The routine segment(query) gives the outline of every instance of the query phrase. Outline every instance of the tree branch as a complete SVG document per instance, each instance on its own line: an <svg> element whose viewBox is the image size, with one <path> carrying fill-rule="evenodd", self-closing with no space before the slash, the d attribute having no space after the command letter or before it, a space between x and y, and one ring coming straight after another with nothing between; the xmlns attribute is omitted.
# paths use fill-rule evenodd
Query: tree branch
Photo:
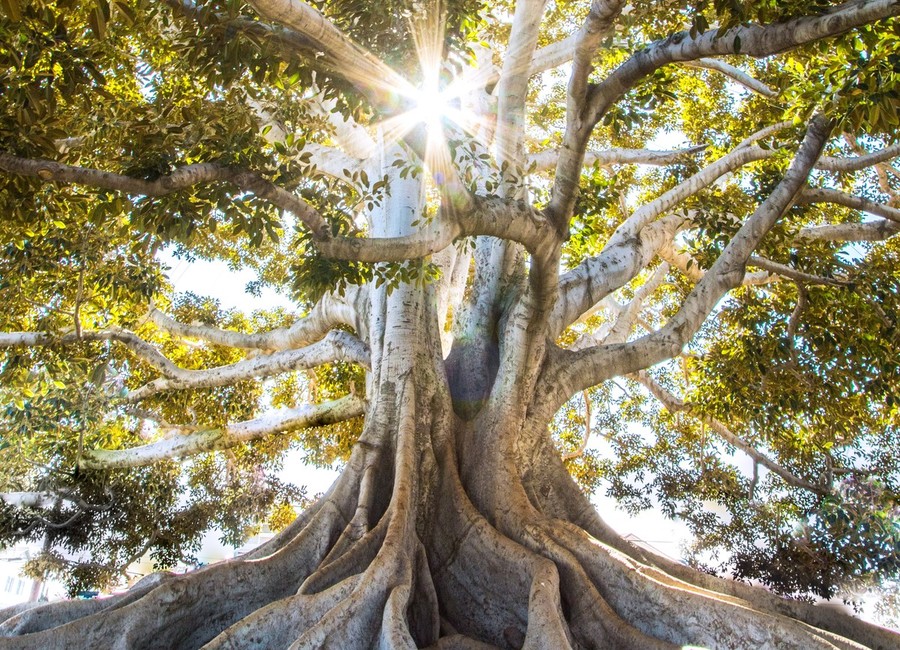
<svg viewBox="0 0 900 650"><path fill-rule="evenodd" d="M780 53L808 43L845 33L855 28L886 18L900 14L900 5L894 0L859 0L843 4L819 16L805 16L769 25L734 26L721 34L714 28L692 38L688 32L681 32L653 43L630 58L603 81L592 88L589 107L590 118L595 124L614 102L639 81L661 67L670 63L693 61L710 56L740 54L760 58Z"/></svg>
<svg viewBox="0 0 900 650"><path fill-rule="evenodd" d="M567 110L567 130L576 120L589 91L588 78L593 69L592 59L602 40L612 29L625 4L624 0L592 0L588 16L577 34L573 54L573 68L568 87Z"/></svg>
<svg viewBox="0 0 900 650"><path fill-rule="evenodd" d="M686 30L654 43L636 53L601 82L590 87L586 100L570 108L566 135L548 210L559 223L567 223L574 206L584 151L593 127L620 98L640 81L667 64L691 61L713 56L737 54L761 57L773 55L821 39L842 34L857 27L900 14L900 4L893 0L860 0L846 3L818 16L806 16L770 25L735 26L721 34L714 28L693 38Z"/></svg>
<svg viewBox="0 0 900 650"><path fill-rule="evenodd" d="M870 222L838 224L834 225L825 225L802 228L797 235L798 238L813 241L848 242L861 241L884 241L900 232L900 223L883 219Z"/></svg>
<svg viewBox="0 0 900 650"><path fill-rule="evenodd" d="M591 408L589 395L589 391L585 390L583 393L583 397L585 404L585 431L582 440L577 449L567 453L562 454L562 460L571 460L579 457L584 454L591 435L591 426L590 422L591 416Z"/></svg>
<svg viewBox="0 0 900 650"><path fill-rule="evenodd" d="M552 69L572 60L577 42L578 38L578 33L574 33L563 39L540 48L535 51L532 57L529 72L529 76L534 76L548 70Z"/></svg>
<svg viewBox="0 0 900 650"><path fill-rule="evenodd" d="M678 355L700 327L722 296L742 282L747 262L760 241L790 207L803 187L830 134L831 124L820 115L812 120L802 144L784 177L771 194L744 223L709 270L697 284L676 313L661 329L632 342L616 345L604 345L577 352L561 352L544 378L545 385L560 387L554 398L559 406L577 392L613 377L637 371Z"/></svg>
<svg viewBox="0 0 900 650"><path fill-rule="evenodd" d="M109 328L105 330L85 331L60 335L56 335L44 332L0 332L0 348L59 345L72 345L80 342L115 341L121 343L139 358L162 374L168 376L172 376L178 373L181 369L164 355L155 347L132 332L118 328Z"/></svg>
<svg viewBox="0 0 900 650"><path fill-rule="evenodd" d="M202 325L186 324L175 320L152 306L149 312L149 318L156 326L170 334L181 337L200 339L216 345L238 348L272 351L289 350L305 346L321 339L337 325L357 326L355 302L366 289L351 285L345 291L345 296L340 296L329 292L321 298L305 317L298 319L292 326L263 332L249 334Z"/></svg>
<svg viewBox="0 0 900 650"><path fill-rule="evenodd" d="M365 411L365 401L354 395L349 395L339 399L316 405L308 405L297 408L279 410L259 418L184 435L175 434L157 442L134 448L119 450L86 450L79 466L85 469L106 469L143 466L163 460L192 455L199 453L225 449L271 435L303 428L321 426L343 421L363 415Z"/></svg>
<svg viewBox="0 0 900 650"><path fill-rule="evenodd" d="M900 209L877 203L868 199L851 195L838 190L826 188L806 188L798 198L798 204L829 203L837 204L881 217L888 220L900 223Z"/></svg>
<svg viewBox="0 0 900 650"><path fill-rule="evenodd" d="M520 243L533 254L546 250L548 245L556 242L558 235L542 214L523 202L505 199L477 197L470 198L468 210L460 211L456 205L453 209L441 211L439 215L410 235L395 237L373 238L335 238L316 242L316 246L324 255L339 259L349 259L365 262L388 262L422 258L444 249L457 239L469 236L489 236Z"/></svg>
<svg viewBox="0 0 900 650"><path fill-rule="evenodd" d="M590 310L608 295L628 283L646 267L664 246L671 242L685 221L683 216L669 215L645 227L633 238L619 238L615 243L611 240L598 255L585 260L574 269L564 274L559 280L559 297L550 318L550 336L555 338L568 326Z"/></svg>
<svg viewBox="0 0 900 650"><path fill-rule="evenodd" d="M585 120L583 108L588 101L589 86L588 79L593 68L592 63L593 54L606 34L611 30L624 5L623 0L592 0L589 14L576 35L573 51L573 66L567 90L566 125L556 167L554 186L546 212L560 233L567 234L568 222L573 209L587 144L596 121Z"/></svg>
<svg viewBox="0 0 900 650"><path fill-rule="evenodd" d="M686 161L694 155L706 149L708 145L699 145L684 149L664 151L657 150L616 148L602 151L590 151L585 154L584 165L590 165L609 166L619 164L667 165ZM549 170L555 166L559 158L559 150L541 152L530 156L528 162L528 168L538 172Z"/></svg>
<svg viewBox="0 0 900 650"><path fill-rule="evenodd" d="M608 344L625 342L639 316L645 300L658 290L663 283L669 271L669 265L664 262L658 266L650 278L637 288L632 299L625 305L620 304L612 296L608 296L601 302L602 306L615 313L615 319L605 324L601 331L597 332L587 333L578 338L568 349L574 351L588 348L603 343Z"/></svg>
<svg viewBox="0 0 900 650"><path fill-rule="evenodd" d="M838 279L819 276L798 271L786 265L775 262L759 256L751 256L748 261L749 264L764 270L771 274L789 279L799 284L813 286L817 285L840 286L847 286L848 282Z"/></svg>
<svg viewBox="0 0 900 650"><path fill-rule="evenodd" d="M734 148L739 149L750 145L766 138L788 128L793 126L793 122L785 120L760 129L743 140Z"/></svg>
<svg viewBox="0 0 900 650"><path fill-rule="evenodd" d="M557 335L611 291L623 285L637 275L667 243L671 242L684 220L676 217L668 218L665 225L645 233L649 224L661 214L712 184L720 177L746 164L771 157L774 153L752 145L739 146L656 199L640 207L619 225L599 255L586 260L560 279L560 298L551 318L553 336Z"/></svg>
<svg viewBox="0 0 900 650"><path fill-rule="evenodd" d="M332 331L323 340L298 350L290 350L243 360L233 364L204 370L189 370L174 366L162 372L164 377L153 380L128 394L124 401L132 403L163 391L187 389L206 388L229 385L248 379L270 376L290 371L310 368L338 360L344 360L368 366L369 354L367 347L355 337L343 331Z"/></svg>
<svg viewBox="0 0 900 650"><path fill-rule="evenodd" d="M698 419L709 427L726 442L745 453L756 462L779 476L787 483L792 486L812 491L817 494L827 494L828 490L804 480L798 477L760 452L754 447L729 430L722 422L713 418L701 415ZM629 375L629 377L639 382L671 413L683 412L690 413L693 409L692 405L686 403L665 389L644 370Z"/></svg>
<svg viewBox="0 0 900 650"><path fill-rule="evenodd" d="M778 96L778 92L736 67L716 59L708 58L702 58L695 61L690 61L685 63L686 66L700 69L706 69L716 71L724 75L753 92L766 97L771 98Z"/></svg>
<svg viewBox="0 0 900 650"><path fill-rule="evenodd" d="M823 156L817 165L817 168L829 171L847 172L856 171L887 161L900 156L900 142L878 151L856 157L844 158L839 157Z"/></svg>
<svg viewBox="0 0 900 650"><path fill-rule="evenodd" d="M20 508L31 508L44 509L54 507L59 501L73 503L73 502L50 491L35 491L33 492L10 492L0 493L0 500L8 505Z"/></svg>
<svg viewBox="0 0 900 650"><path fill-rule="evenodd" d="M276 23L272 25L259 21L242 18L233 19L202 10L192 0L163 0L180 13L207 27L212 17L218 27L236 29L261 37L274 39L289 50L301 56L314 68L349 81L380 112L387 115L395 113L407 102L413 88L410 83L372 53L355 43L317 10L301 0L259 0L250 3L263 17ZM423 129L417 129L403 137L417 153L424 152ZM363 150L346 148L347 154L356 155ZM331 120L341 138L341 130L337 120ZM358 155L361 160L368 155Z"/></svg>
<svg viewBox="0 0 900 650"><path fill-rule="evenodd" d="M130 177L125 175L63 164L48 160L19 158L6 153L0 153L0 169L17 175L38 178L42 180L76 184L122 192L130 195L163 196L198 184L219 181L231 183L243 191L250 192L297 217L318 237L326 237L329 231L326 223L319 213L294 194L277 186L254 172L212 163L198 163L177 168L169 174L152 181Z"/></svg>
<svg viewBox="0 0 900 650"><path fill-rule="evenodd" d="M508 43L496 92L498 100L497 121L494 144L497 152L496 157L499 163L508 163L511 169L521 165L520 157L525 125L525 106L526 94L530 73L530 64L536 47L540 23L547 0L517 0Z"/></svg>
<svg viewBox="0 0 900 650"><path fill-rule="evenodd" d="M565 38L535 50L532 56L528 72L529 78L546 71L557 67L572 60L579 33L574 33ZM496 71L485 78L485 88L495 87L500 78L500 72Z"/></svg>
<svg viewBox="0 0 900 650"><path fill-rule="evenodd" d="M708 187L721 177L747 164L772 157L773 152L756 146L748 146L735 149L652 201L640 207L616 229L610 240L612 242L633 237L650 222L682 201Z"/></svg>
<svg viewBox="0 0 900 650"><path fill-rule="evenodd" d="M215 25L225 29L235 29L259 37L274 39L290 51L297 53L310 60L314 61L320 49L315 41L302 34L280 27L269 25L260 21L242 17L235 18L203 10L191 0L162 0L165 4L181 15L195 21L205 29Z"/></svg>
<svg viewBox="0 0 900 650"><path fill-rule="evenodd" d="M327 66L330 72L336 73L356 86L380 109L392 108L396 100L391 98L391 89L403 88L408 83L380 59L354 42L313 7L300 0L250 0L250 4L265 18L290 29L312 42L316 51L316 61Z"/></svg>

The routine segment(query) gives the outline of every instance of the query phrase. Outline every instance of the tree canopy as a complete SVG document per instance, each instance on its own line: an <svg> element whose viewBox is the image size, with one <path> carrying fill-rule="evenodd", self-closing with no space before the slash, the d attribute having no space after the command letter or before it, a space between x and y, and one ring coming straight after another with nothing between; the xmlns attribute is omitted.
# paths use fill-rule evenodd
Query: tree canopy
<svg viewBox="0 0 900 650"><path fill-rule="evenodd" d="M688 559L705 571L758 581L786 595L831 597L850 588L885 586L900 579L900 167L900 33L896 0L674 1L279 0L0 0L0 545L40 541L45 551L28 565L32 576L63 578L71 592L118 583L126 567L147 552L163 568L191 558L204 531L215 530L236 546L264 520L280 531L315 500L304 487L278 478L286 451L300 448L313 465L355 468L353 454L367 447L366 426L402 430L403 415L379 418L388 342L375 306L415 290L429 297L455 418L489 430L520 417L513 449L525 459L516 471L536 508L564 510L537 476L544 464L561 460L584 493L606 492L632 513L655 507L688 523L695 538ZM296 309L230 309L205 296L175 292L165 259L219 260L258 278L235 293L274 289L292 301ZM466 471L467 432L456 443L462 481L476 507L490 511L495 499ZM375 497L372 511L398 512ZM404 463L380 460L399 475ZM485 516L504 531L502 515ZM382 215L404 212L406 224Z"/></svg>

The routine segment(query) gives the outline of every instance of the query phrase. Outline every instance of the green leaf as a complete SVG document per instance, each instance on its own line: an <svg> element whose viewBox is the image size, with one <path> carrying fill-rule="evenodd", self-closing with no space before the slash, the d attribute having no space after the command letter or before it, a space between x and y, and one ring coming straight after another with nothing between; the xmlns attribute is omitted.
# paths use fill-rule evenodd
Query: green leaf
<svg viewBox="0 0 900 650"><path fill-rule="evenodd" d="M0 0L0 6L2 6L3 12L14 22L20 21L22 17L18 0Z"/></svg>
<svg viewBox="0 0 900 650"><path fill-rule="evenodd" d="M107 0L97 0L88 17L91 29L97 38L101 40L105 38L110 9Z"/></svg>

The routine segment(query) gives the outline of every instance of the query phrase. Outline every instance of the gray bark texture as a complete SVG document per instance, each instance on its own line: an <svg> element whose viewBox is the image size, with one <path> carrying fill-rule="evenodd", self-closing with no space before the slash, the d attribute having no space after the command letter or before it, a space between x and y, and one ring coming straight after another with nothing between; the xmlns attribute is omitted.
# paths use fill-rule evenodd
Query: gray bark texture
<svg viewBox="0 0 900 650"><path fill-rule="evenodd" d="M468 371L452 373L443 358L431 287L403 286L391 292L373 291L371 310L372 376L365 430L342 476L324 497L270 543L247 555L183 575L154 574L121 595L104 600L68 601L3 611L0 648L414 648L673 648L688 645L715 648L896 648L900 638L891 632L802 603L784 601L763 590L697 573L629 545L606 526L570 478L546 435L546 424L529 413L528 401L516 395L522 384L508 384L502 375L475 377L467 355L481 356L482 346L468 345L449 357ZM465 401L475 380L491 385L474 418Z"/></svg>

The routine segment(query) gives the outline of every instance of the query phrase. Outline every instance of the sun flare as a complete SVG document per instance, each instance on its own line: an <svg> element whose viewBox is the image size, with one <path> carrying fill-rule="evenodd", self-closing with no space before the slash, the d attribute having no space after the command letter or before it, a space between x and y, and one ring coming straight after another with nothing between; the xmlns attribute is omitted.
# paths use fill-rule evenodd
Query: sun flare
<svg viewBox="0 0 900 650"><path fill-rule="evenodd" d="M417 83L393 71L384 77L384 88L406 109L379 122L376 126L385 145L392 145L407 138L410 133L423 127L425 136L423 161L435 182L445 192L463 194L455 151L459 142L466 140L479 141L478 149L487 150L493 131L493 122L485 108L482 96L492 68L482 65L475 67L447 63L454 58L445 52L445 20L443 11L437 1L435 10L418 13L410 19L410 30L416 49L421 77Z"/></svg>
<svg viewBox="0 0 900 650"><path fill-rule="evenodd" d="M452 97L440 90L436 81L427 81L422 88L416 90L412 97L415 107L412 112L412 116L416 123L424 123L428 129L430 138L439 135L444 120L453 117Z"/></svg>

